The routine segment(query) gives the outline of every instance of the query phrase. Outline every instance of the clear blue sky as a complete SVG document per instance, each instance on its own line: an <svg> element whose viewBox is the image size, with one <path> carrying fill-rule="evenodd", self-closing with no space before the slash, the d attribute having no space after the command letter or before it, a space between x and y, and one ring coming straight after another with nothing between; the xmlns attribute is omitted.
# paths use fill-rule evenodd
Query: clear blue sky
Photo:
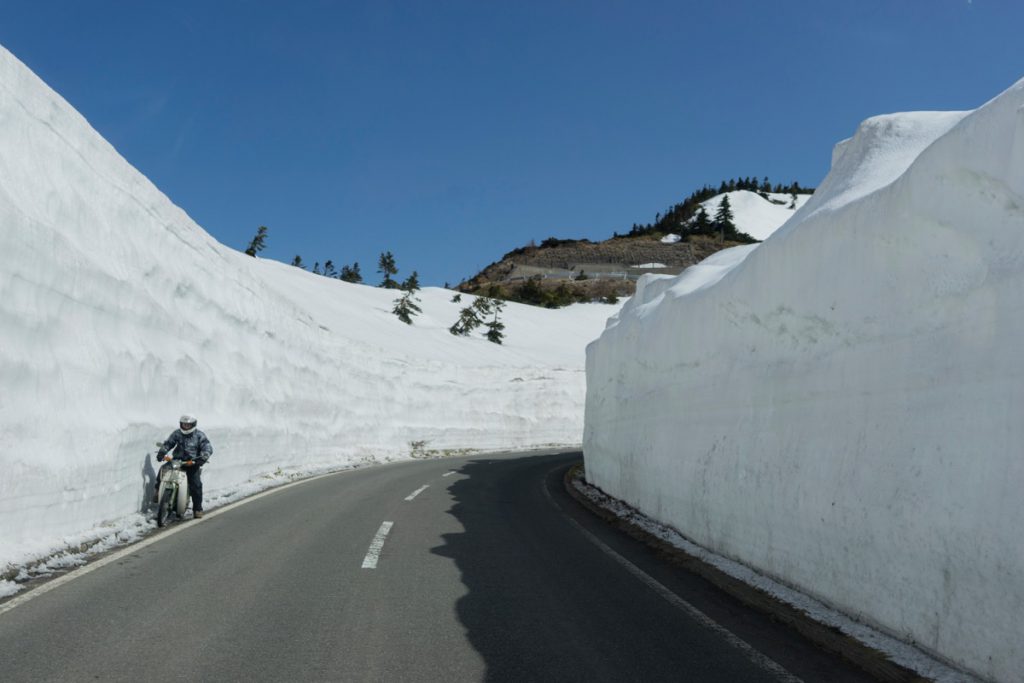
<svg viewBox="0 0 1024 683"><path fill-rule="evenodd" d="M0 0L0 42L71 103L132 163L219 241L243 250L259 225L269 226L267 258L359 264L368 282L377 283L376 260L383 249L395 253L400 279L416 268L424 284L456 283L515 247L551 236L602 239L652 217L704 184L747 175L817 186L827 172L832 147L868 116L906 110L975 108L1024 76L1024 2L1015 0L816 0L673 2L534 1L268 1Z"/></svg>

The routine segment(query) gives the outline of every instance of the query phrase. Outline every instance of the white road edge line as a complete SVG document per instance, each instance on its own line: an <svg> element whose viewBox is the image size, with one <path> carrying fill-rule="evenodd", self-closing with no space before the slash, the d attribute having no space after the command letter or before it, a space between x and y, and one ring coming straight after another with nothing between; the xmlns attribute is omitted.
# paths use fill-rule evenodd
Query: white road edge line
<svg viewBox="0 0 1024 683"><path fill-rule="evenodd" d="M776 662L759 651L691 604L680 597L606 544L563 511L553 499L547 485L546 477L540 484L547 500L585 537L635 577L645 584L669 603L685 612L701 625L720 635L731 645L743 653L750 661L763 670L772 674L779 680L788 683L802 683L802 679L796 677Z"/></svg>
<svg viewBox="0 0 1024 683"><path fill-rule="evenodd" d="M405 498L406 501L411 501L418 495L430 486L428 485L424 485Z"/></svg>
<svg viewBox="0 0 1024 683"><path fill-rule="evenodd" d="M393 525L392 521L384 521L379 528L370 545L367 553L362 563L362 569L375 569L377 565L384 542Z"/></svg>
<svg viewBox="0 0 1024 683"><path fill-rule="evenodd" d="M331 472L292 482L264 491L206 512L203 518L177 522L171 528L156 532L142 540L128 545L121 549L101 558L74 569L63 575L14 597L0 605L0 615L12 610L63 585L134 553L148 546L165 539L177 533L193 528L209 519L233 509L292 487L308 483L323 478L356 470L342 470L337 472Z"/></svg>

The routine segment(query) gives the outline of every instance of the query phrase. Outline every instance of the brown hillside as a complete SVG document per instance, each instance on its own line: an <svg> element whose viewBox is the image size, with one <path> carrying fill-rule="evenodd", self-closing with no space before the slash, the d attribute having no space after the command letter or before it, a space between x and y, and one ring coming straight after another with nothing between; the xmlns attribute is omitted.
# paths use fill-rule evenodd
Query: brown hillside
<svg viewBox="0 0 1024 683"><path fill-rule="evenodd" d="M617 237L597 244L586 240L549 240L539 246L528 246L510 252L458 287L463 292L551 306L565 305L574 301L589 301L633 295L638 277L645 273L676 274L722 249L741 244L704 235L691 235L682 241L672 244L662 243L660 234L639 237ZM645 268L639 267L650 263L663 264L666 268Z"/></svg>

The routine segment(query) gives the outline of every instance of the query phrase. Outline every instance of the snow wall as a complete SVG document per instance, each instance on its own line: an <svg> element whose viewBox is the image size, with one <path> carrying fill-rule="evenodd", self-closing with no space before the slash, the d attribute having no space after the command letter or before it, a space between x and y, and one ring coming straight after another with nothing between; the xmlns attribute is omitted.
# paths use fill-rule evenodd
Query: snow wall
<svg viewBox="0 0 1024 683"><path fill-rule="evenodd" d="M100 523L140 512L145 484L153 477L154 442L168 437L182 412L195 413L216 450L203 478L208 497L277 470L313 470L410 456L413 441L427 449L502 449L581 443L584 390L584 347L599 334L614 307L582 305L558 312L510 304L503 315L507 342L501 347L481 338L456 338L446 331L472 297L453 304L449 290L424 289L421 314L410 328L390 314L396 292L330 280L283 264L252 258L217 243L130 165L67 104L6 50L0 51L0 454L0 570L46 553Z"/></svg>
<svg viewBox="0 0 1024 683"><path fill-rule="evenodd" d="M897 114L870 119L835 150L831 172L810 201L759 248L723 254L676 277L650 277L588 351L584 445L587 477L594 484L698 542L989 679L1016 681L1024 669L1024 312L1024 87L1024 80L974 112Z"/></svg>

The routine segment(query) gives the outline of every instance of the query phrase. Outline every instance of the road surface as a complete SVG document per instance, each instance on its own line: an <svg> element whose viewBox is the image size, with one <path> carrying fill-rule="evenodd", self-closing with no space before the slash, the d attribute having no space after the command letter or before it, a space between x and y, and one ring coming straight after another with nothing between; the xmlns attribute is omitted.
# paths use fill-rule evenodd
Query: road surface
<svg viewBox="0 0 1024 683"><path fill-rule="evenodd" d="M667 565L651 550L601 522L565 494L561 476L580 453L535 453L476 456L410 462L349 471L302 483L170 528L180 530L142 547L129 549L100 567L0 613L0 681L182 680L333 681L863 681L867 678L764 617L750 612L699 578Z"/></svg>

